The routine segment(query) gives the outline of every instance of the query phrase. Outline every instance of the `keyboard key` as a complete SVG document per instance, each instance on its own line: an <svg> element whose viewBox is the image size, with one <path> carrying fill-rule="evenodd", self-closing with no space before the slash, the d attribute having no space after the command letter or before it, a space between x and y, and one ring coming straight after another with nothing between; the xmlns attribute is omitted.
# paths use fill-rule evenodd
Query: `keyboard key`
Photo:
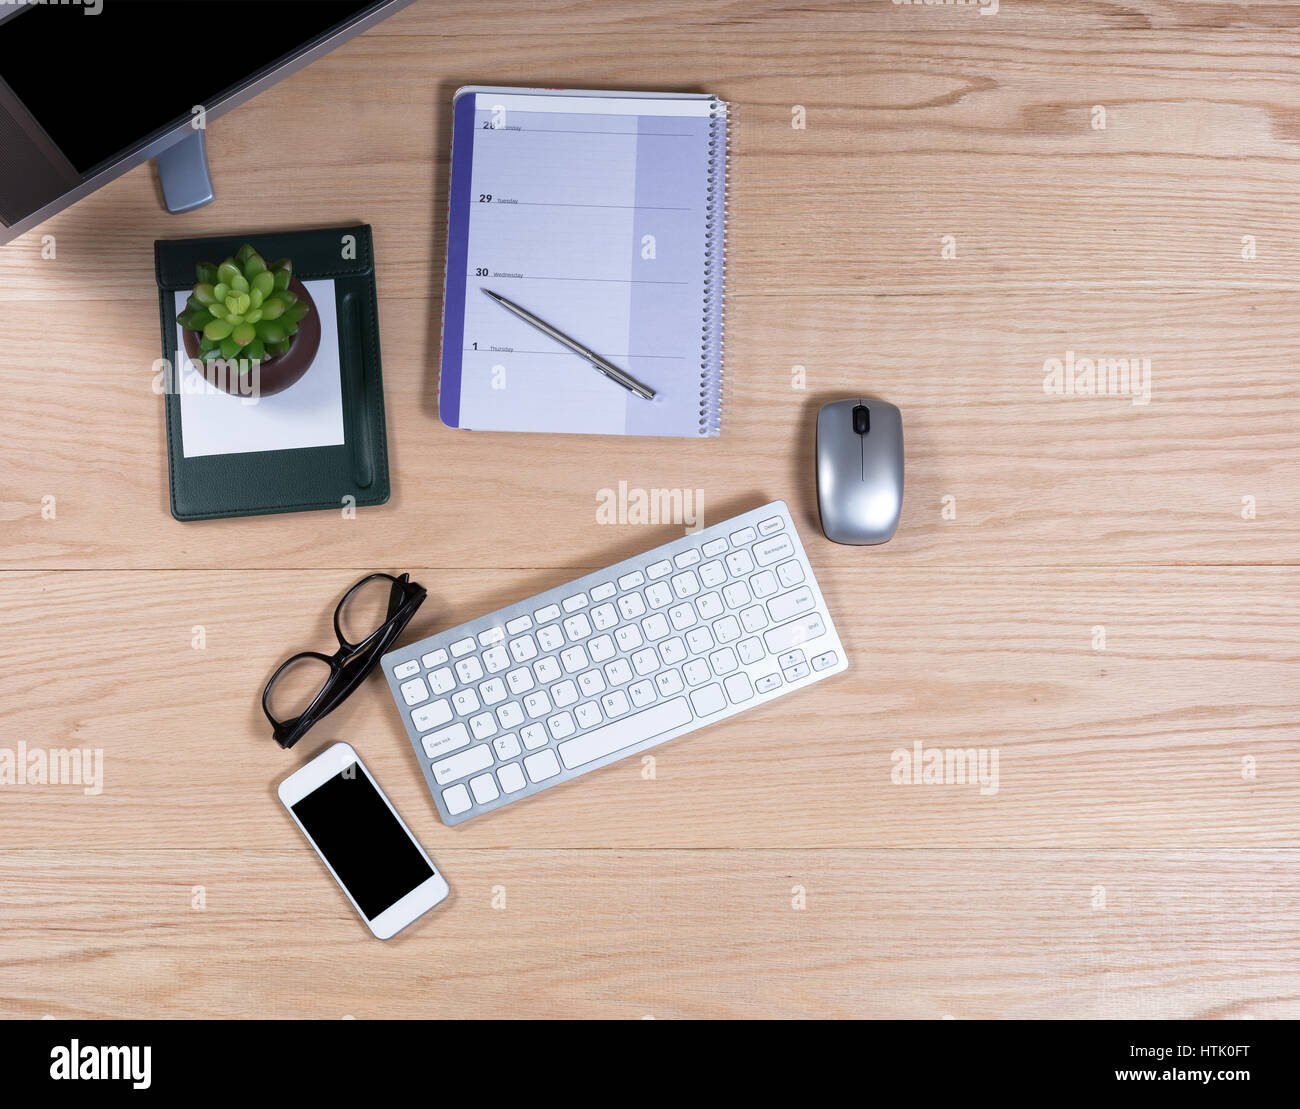
<svg viewBox="0 0 1300 1109"><path fill-rule="evenodd" d="M719 644L727 644L740 638L742 633L738 622L734 616L729 615L715 622L712 628L713 634Z"/></svg>
<svg viewBox="0 0 1300 1109"><path fill-rule="evenodd" d="M407 707L416 705L428 699L430 695L429 690L423 678L418 677L402 684L400 690Z"/></svg>
<svg viewBox="0 0 1300 1109"><path fill-rule="evenodd" d="M728 549L728 540L722 536L705 543L702 548L702 553L705 558L709 558L720 554Z"/></svg>
<svg viewBox="0 0 1300 1109"><path fill-rule="evenodd" d="M790 536L782 534L770 539L766 539L758 543L753 549L753 554L756 561L760 566L769 566L784 559L790 558L794 553L794 548Z"/></svg>
<svg viewBox="0 0 1300 1109"><path fill-rule="evenodd" d="M788 588L802 583L806 577L802 566L798 561L789 561L777 567L777 574L782 585Z"/></svg>
<svg viewBox="0 0 1300 1109"><path fill-rule="evenodd" d="M674 556L673 562L678 569L683 569L701 562L701 556L700 551L694 548L690 548Z"/></svg>
<svg viewBox="0 0 1300 1109"><path fill-rule="evenodd" d="M762 605L754 605L740 612L741 623L746 632L754 632L760 630L768 625L767 613Z"/></svg>
<svg viewBox="0 0 1300 1109"><path fill-rule="evenodd" d="M531 617L525 614L509 621L506 625L506 630L509 635L517 635L532 628L533 624Z"/></svg>
<svg viewBox="0 0 1300 1109"><path fill-rule="evenodd" d="M521 750L518 739L514 732L499 737L493 740L493 748L498 758L504 760L512 758L520 754Z"/></svg>
<svg viewBox="0 0 1300 1109"><path fill-rule="evenodd" d="M520 730L520 735L526 748L532 750L546 745L549 741L549 737L543 725L539 723L527 725Z"/></svg>
<svg viewBox="0 0 1300 1109"><path fill-rule="evenodd" d="M501 706L497 711L497 718L502 728L511 728L516 727L524 722L525 716L524 711L520 704L512 701Z"/></svg>
<svg viewBox="0 0 1300 1109"><path fill-rule="evenodd" d="M570 642L579 642L591 636L592 628L590 621L585 613L579 613L564 620L564 630Z"/></svg>
<svg viewBox="0 0 1300 1109"><path fill-rule="evenodd" d="M590 592L591 598L593 602L598 602L605 601L615 596L617 592L615 585L611 582L605 582L592 588Z"/></svg>
<svg viewBox="0 0 1300 1109"><path fill-rule="evenodd" d="M795 649L779 655L778 664L782 669L785 669L806 661L806 657L803 651L799 649Z"/></svg>
<svg viewBox="0 0 1300 1109"><path fill-rule="evenodd" d="M740 550L727 555L725 560L728 569L732 576L742 576L751 573L755 568L752 558L747 550Z"/></svg>
<svg viewBox="0 0 1300 1109"><path fill-rule="evenodd" d="M620 590L625 591L642 586L645 582L644 575L639 571L633 571L618 578L618 586Z"/></svg>
<svg viewBox="0 0 1300 1109"><path fill-rule="evenodd" d="M472 804L468 790L463 784L459 784L442 791L443 800L449 815L454 816L469 810Z"/></svg>
<svg viewBox="0 0 1300 1109"><path fill-rule="evenodd" d="M725 607L720 596L716 593L711 592L700 596L694 602L701 618L710 621L715 619L725 611Z"/></svg>
<svg viewBox="0 0 1300 1109"><path fill-rule="evenodd" d="M715 674L721 677L738 669L740 664L735 652L729 647L724 647L712 653L709 657L709 661Z"/></svg>
<svg viewBox="0 0 1300 1109"><path fill-rule="evenodd" d="M783 671L783 675L787 681L793 682L809 675L809 667L805 664L801 663L793 667L788 668Z"/></svg>
<svg viewBox="0 0 1300 1109"><path fill-rule="evenodd" d="M580 699L580 694L573 680L566 680L551 687L551 694L557 707L563 708L576 702Z"/></svg>
<svg viewBox="0 0 1300 1109"><path fill-rule="evenodd" d="M671 572L672 568L671 564L666 560L661 560L653 564L646 569L646 573L649 579L653 580L664 577Z"/></svg>
<svg viewBox="0 0 1300 1109"><path fill-rule="evenodd" d="M394 677L400 680L409 678L419 673L420 669L420 663L416 660L410 660L397 665L394 669Z"/></svg>
<svg viewBox="0 0 1300 1109"><path fill-rule="evenodd" d="M644 601L639 593L629 593L620 597L617 602L619 610L625 620L635 620L647 611Z"/></svg>
<svg viewBox="0 0 1300 1109"><path fill-rule="evenodd" d="M532 671L525 667L520 667L507 673L506 680L512 694L519 696L535 687Z"/></svg>
<svg viewBox="0 0 1300 1109"><path fill-rule="evenodd" d="M537 635L537 641L543 651L552 651L560 649L565 643L563 633L558 625L551 624L538 630Z"/></svg>
<svg viewBox="0 0 1300 1109"><path fill-rule="evenodd" d="M481 664L477 656L470 656L461 660L455 664L456 673L461 683L466 684L474 682L483 677L484 672Z"/></svg>
<svg viewBox="0 0 1300 1109"><path fill-rule="evenodd" d="M601 704L604 708L606 714L610 719L614 719L630 711L631 707L626 693L622 690L615 690L606 694L601 700Z"/></svg>
<svg viewBox="0 0 1300 1109"><path fill-rule="evenodd" d="M587 650L593 663L603 663L618 653L613 640L609 635L603 635L588 641Z"/></svg>
<svg viewBox="0 0 1300 1109"><path fill-rule="evenodd" d="M578 677L578 684L584 696L595 697L607 688L604 676L600 670L593 669L585 672Z"/></svg>
<svg viewBox="0 0 1300 1109"><path fill-rule="evenodd" d="M679 631L690 627L698 622L694 607L687 602L670 608L668 615L674 629Z"/></svg>
<svg viewBox="0 0 1300 1109"><path fill-rule="evenodd" d="M663 582L656 582L647 587L645 597L650 606L657 609L665 607L673 602L673 593L669 585Z"/></svg>
<svg viewBox="0 0 1300 1109"><path fill-rule="evenodd" d="M537 690L527 695L524 699L524 706L529 716L535 719L549 714L553 707L545 690Z"/></svg>
<svg viewBox="0 0 1300 1109"><path fill-rule="evenodd" d="M631 668L626 659L617 659L603 667L609 684L615 686L623 684L631 680L633 676ZM655 667L659 665L656 658Z"/></svg>
<svg viewBox="0 0 1300 1109"><path fill-rule="evenodd" d="M654 683L646 679L635 683L628 687L628 694L633 705L638 708L642 707L654 701L657 696Z"/></svg>
<svg viewBox="0 0 1300 1109"><path fill-rule="evenodd" d="M496 734L498 730L495 716L490 712L483 712L470 717L468 722L472 733L476 739L486 739Z"/></svg>
<svg viewBox="0 0 1300 1109"><path fill-rule="evenodd" d="M653 642L668 635L670 631L670 627L664 615L660 613L653 613L641 622L642 629L647 639Z"/></svg>
<svg viewBox="0 0 1300 1109"><path fill-rule="evenodd" d="M562 600L563 608L566 613L573 613L588 606L589 600L586 594L581 592Z"/></svg>
<svg viewBox="0 0 1300 1109"><path fill-rule="evenodd" d="M506 669L510 663L510 658L504 647L497 645L484 651L482 658L483 663L489 673L498 673ZM525 661L521 659L517 661Z"/></svg>
<svg viewBox="0 0 1300 1109"><path fill-rule="evenodd" d="M560 658L566 672L571 674L579 672L590 665L590 661L583 647L579 644L569 648L561 652Z"/></svg>
<svg viewBox="0 0 1300 1109"><path fill-rule="evenodd" d="M660 643L658 650L665 666L672 666L688 658L688 652L681 638L675 636Z"/></svg>
<svg viewBox="0 0 1300 1109"><path fill-rule="evenodd" d="M746 527L730 534L729 538L732 545L738 547L744 546L757 540L757 533L753 527Z"/></svg>
<svg viewBox="0 0 1300 1109"><path fill-rule="evenodd" d="M538 654L537 644L531 635L525 635L510 641L509 648L512 656L516 662L521 663L528 661Z"/></svg>
<svg viewBox="0 0 1300 1109"><path fill-rule="evenodd" d="M772 595L779 591L780 587L775 576L771 570L764 570L749 579L750 588L756 598L762 599Z"/></svg>
<svg viewBox="0 0 1300 1109"><path fill-rule="evenodd" d="M767 693L781 686L782 682L782 678L780 674L772 673L759 678L755 684L758 693L763 694Z"/></svg>
<svg viewBox="0 0 1300 1109"><path fill-rule="evenodd" d="M768 536L780 531L784 528L784 521L779 517L771 517L760 522L758 526L758 533L763 536Z"/></svg>
<svg viewBox="0 0 1300 1109"><path fill-rule="evenodd" d="M714 648L716 644L709 627L699 627L689 630L685 638L689 649L692 654L702 654Z"/></svg>
<svg viewBox="0 0 1300 1109"><path fill-rule="evenodd" d="M686 724L692 719L685 698L678 697L608 724L557 747L566 768L572 769ZM540 754L554 756L549 750Z"/></svg>
<svg viewBox="0 0 1300 1109"><path fill-rule="evenodd" d="M831 651L820 654L812 659L812 667L814 671L821 671L829 668L835 665L838 660L837 652Z"/></svg>
<svg viewBox="0 0 1300 1109"><path fill-rule="evenodd" d="M683 666L683 673L688 684L692 686L697 686L712 679L712 674L706 661L702 659L692 659Z"/></svg>
<svg viewBox="0 0 1300 1109"><path fill-rule="evenodd" d="M628 624L616 629L615 638L620 649L625 652L630 652L642 646L644 642L639 626L634 624Z"/></svg>
<svg viewBox="0 0 1300 1109"><path fill-rule="evenodd" d="M431 770L438 785L444 785L490 767L494 760L491 748L486 744L482 744L460 752L433 765Z"/></svg>
<svg viewBox="0 0 1300 1109"><path fill-rule="evenodd" d="M497 626L486 630L477 636L478 644L482 647L489 647L499 643L504 640L505 633L503 627Z"/></svg>
<svg viewBox="0 0 1300 1109"><path fill-rule="evenodd" d="M523 789L527 784L521 767L516 762L500 767L497 771L497 777L503 790L507 793L513 793Z"/></svg>
<svg viewBox="0 0 1300 1109"><path fill-rule="evenodd" d="M543 750L525 758L524 763L529 779L535 783L556 776L561 772L554 750Z"/></svg>
<svg viewBox="0 0 1300 1109"><path fill-rule="evenodd" d="M476 801L480 804L485 804L495 800L499 797L499 791L492 773L486 773L470 779L469 785Z"/></svg>
<svg viewBox="0 0 1300 1109"><path fill-rule="evenodd" d="M746 665L754 663L765 657L766 651L761 641L755 636L741 641L736 648L742 661Z"/></svg>
<svg viewBox="0 0 1300 1109"><path fill-rule="evenodd" d="M592 626L599 631L604 631L616 626L619 622L618 612L614 605L606 603L591 610L590 617Z"/></svg>
<svg viewBox="0 0 1300 1109"><path fill-rule="evenodd" d="M670 696L681 691L684 687L683 681L680 672L675 669L662 671L656 675L655 681L660 694L664 696Z"/></svg>
<svg viewBox="0 0 1300 1109"><path fill-rule="evenodd" d="M421 656L421 661L425 668L429 669L434 667L439 666L448 661L448 652L444 649L436 649Z"/></svg>
<svg viewBox="0 0 1300 1109"><path fill-rule="evenodd" d="M458 723L450 727L423 737L421 742L427 756L431 759L439 758L469 745L471 741L468 730L464 723Z"/></svg>
<svg viewBox="0 0 1300 1109"><path fill-rule="evenodd" d="M825 626L819 614L812 613L765 632L763 637L769 651L774 654L780 654L791 647L803 644L826 633Z"/></svg>
<svg viewBox="0 0 1300 1109"><path fill-rule="evenodd" d="M412 721L418 731L422 732L439 726L452 720L454 715L450 704L445 698L415 709L412 713Z"/></svg>
<svg viewBox="0 0 1300 1109"><path fill-rule="evenodd" d="M466 637L455 642L450 645L451 654L453 658L458 658L476 649L476 645L475 640L471 637Z"/></svg>
<svg viewBox="0 0 1300 1109"><path fill-rule="evenodd" d="M554 657L549 657L538 660L533 667L534 672L539 682L548 683L552 682L560 677L562 672L558 662Z"/></svg>
<svg viewBox="0 0 1300 1109"><path fill-rule="evenodd" d="M653 649L647 648L636 652L631 656L632 664L639 676L649 675L660 669L659 657Z"/></svg>
<svg viewBox="0 0 1300 1109"><path fill-rule="evenodd" d="M792 617L815 608L816 602L811 590L806 585L791 592L783 594L768 601L767 605L773 621L781 623Z"/></svg>
<svg viewBox="0 0 1300 1109"><path fill-rule="evenodd" d="M578 726L584 729L589 729L602 723L603 719L599 706L594 702L585 702L575 708L574 713Z"/></svg>
<svg viewBox="0 0 1300 1109"><path fill-rule="evenodd" d="M706 588L714 588L726 581L727 577L726 569L720 561L711 561L700 567L699 574L700 579Z"/></svg>
<svg viewBox="0 0 1300 1109"><path fill-rule="evenodd" d="M558 605L551 604L535 611L533 615L535 620L539 624L544 624L559 618L561 614Z"/></svg>
<svg viewBox="0 0 1300 1109"><path fill-rule="evenodd" d="M455 688L456 682L450 667L443 666L428 675L428 681L435 695L447 693Z"/></svg>
<svg viewBox="0 0 1300 1109"><path fill-rule="evenodd" d="M740 672L728 676L723 683L728 697L733 704L738 704L750 699L754 696L754 690L746 674Z"/></svg>
<svg viewBox="0 0 1300 1109"><path fill-rule="evenodd" d="M699 593L701 588L699 579L694 571L688 570L673 577L671 582L675 595L680 599L685 599Z"/></svg>
<svg viewBox="0 0 1300 1109"><path fill-rule="evenodd" d="M739 581L727 585L723 591L723 597L729 607L734 609L742 607L750 603L752 599L751 595L745 582Z"/></svg>
<svg viewBox="0 0 1300 1109"><path fill-rule="evenodd" d="M726 698L720 685L715 683L690 692L690 699L697 715L703 717L719 711L727 706Z"/></svg>
<svg viewBox="0 0 1300 1109"><path fill-rule="evenodd" d="M577 728L572 716L567 710L554 715L547 720L547 727L553 739L559 740L574 734Z"/></svg>

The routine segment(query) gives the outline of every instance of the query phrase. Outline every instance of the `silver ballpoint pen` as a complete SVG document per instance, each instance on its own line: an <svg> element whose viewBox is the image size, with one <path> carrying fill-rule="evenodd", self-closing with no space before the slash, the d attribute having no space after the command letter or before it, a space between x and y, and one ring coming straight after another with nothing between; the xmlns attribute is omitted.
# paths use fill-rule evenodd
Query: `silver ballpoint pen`
<svg viewBox="0 0 1300 1109"><path fill-rule="evenodd" d="M647 400L653 399L656 394L654 390L643 384L604 358L548 324L520 306L490 290L482 289L485 294L524 321L589 362L595 369L637 396Z"/></svg>

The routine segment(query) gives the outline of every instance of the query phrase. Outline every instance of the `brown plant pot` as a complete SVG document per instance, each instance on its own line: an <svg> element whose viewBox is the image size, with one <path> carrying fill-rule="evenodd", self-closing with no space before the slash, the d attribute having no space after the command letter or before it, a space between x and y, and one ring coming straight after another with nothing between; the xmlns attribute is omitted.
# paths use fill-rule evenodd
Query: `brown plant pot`
<svg viewBox="0 0 1300 1109"><path fill-rule="evenodd" d="M311 309L300 322L298 332L292 339L289 351L283 356L265 359L260 364L259 396L270 396L284 391L301 379L311 367L318 352L321 338L321 327L318 310L306 288L296 277L292 277L288 288ZM229 393L239 394L238 383L241 375L216 372L216 367L199 360L199 332L183 329L182 334L186 352L198 370L210 384Z"/></svg>

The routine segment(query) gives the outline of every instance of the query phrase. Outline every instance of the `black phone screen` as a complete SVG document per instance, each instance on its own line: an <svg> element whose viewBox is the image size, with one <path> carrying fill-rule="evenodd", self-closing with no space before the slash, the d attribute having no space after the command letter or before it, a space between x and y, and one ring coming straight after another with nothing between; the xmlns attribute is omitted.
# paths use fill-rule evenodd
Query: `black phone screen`
<svg viewBox="0 0 1300 1109"><path fill-rule="evenodd" d="M372 920L431 877L435 873L360 764L354 763L290 807L368 920Z"/></svg>

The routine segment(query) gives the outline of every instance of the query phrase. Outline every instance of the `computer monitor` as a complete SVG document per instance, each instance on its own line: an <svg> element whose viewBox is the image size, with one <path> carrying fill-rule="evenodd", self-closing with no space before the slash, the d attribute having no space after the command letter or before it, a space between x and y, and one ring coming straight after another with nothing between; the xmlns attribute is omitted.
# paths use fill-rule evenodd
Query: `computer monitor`
<svg viewBox="0 0 1300 1109"><path fill-rule="evenodd" d="M206 161L205 125L414 0L75 0L0 0L0 245L8 242L130 169L157 156L165 201L170 211L187 211L213 199ZM275 135L261 135L258 141L275 142Z"/></svg>

